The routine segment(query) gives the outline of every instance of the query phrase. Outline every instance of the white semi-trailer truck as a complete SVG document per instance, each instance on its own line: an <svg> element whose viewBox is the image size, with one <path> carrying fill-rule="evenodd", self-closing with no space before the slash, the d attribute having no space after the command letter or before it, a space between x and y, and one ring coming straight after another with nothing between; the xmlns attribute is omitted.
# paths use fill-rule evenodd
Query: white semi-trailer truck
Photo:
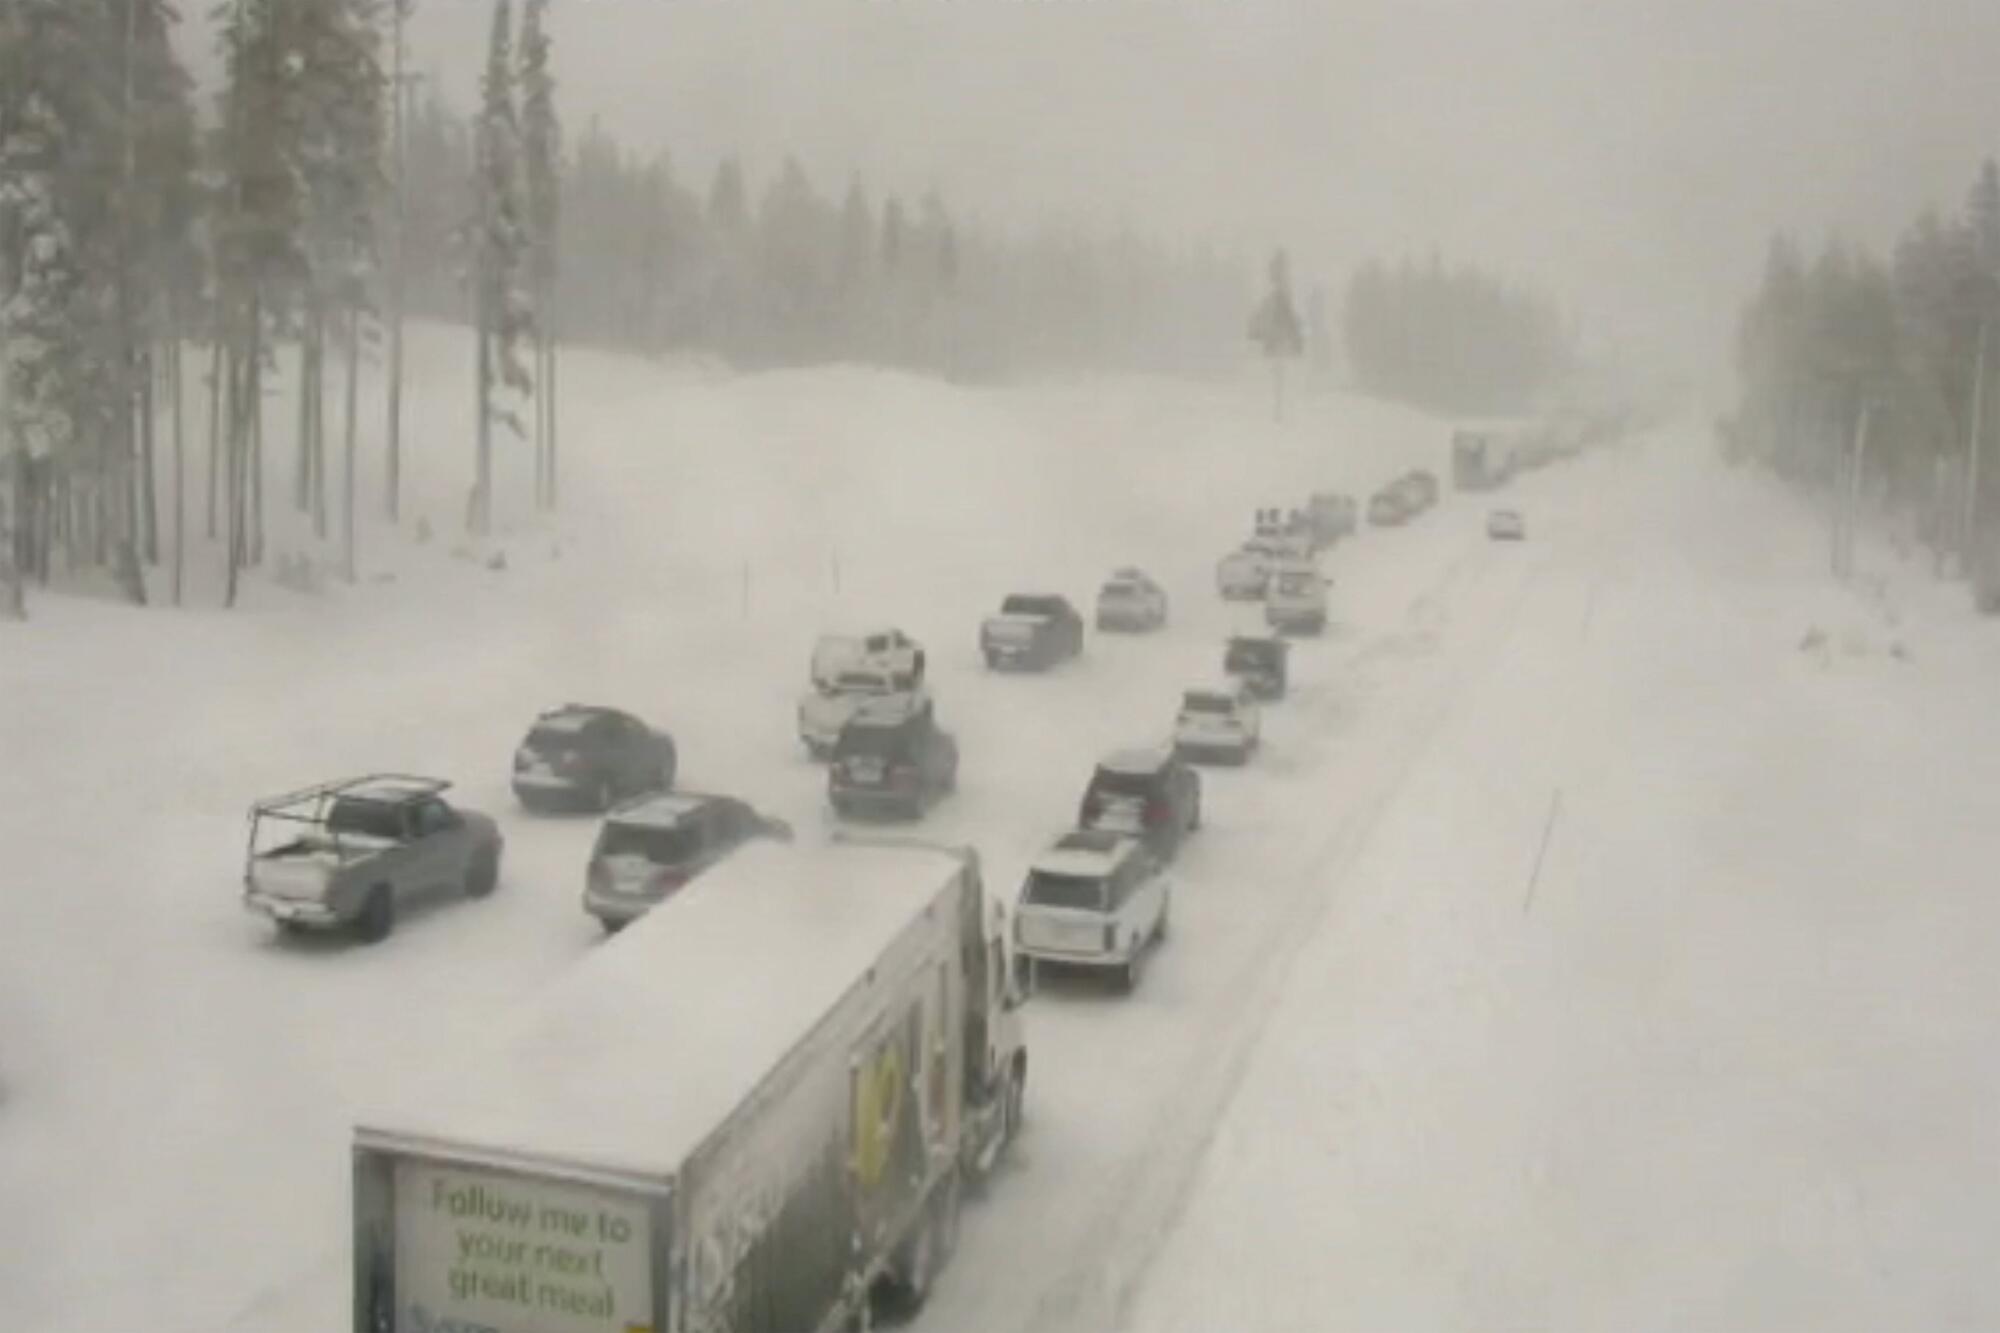
<svg viewBox="0 0 2000 1333"><path fill-rule="evenodd" d="M751 845L607 943L487 1039L363 1122L354 1137L354 1331L362 1333L801 1333L848 1324L885 1294L918 1305L953 1250L964 1190L992 1170L1019 1125L1027 1068L1005 908L986 895L975 853L908 842L850 841L815 850Z"/></svg>

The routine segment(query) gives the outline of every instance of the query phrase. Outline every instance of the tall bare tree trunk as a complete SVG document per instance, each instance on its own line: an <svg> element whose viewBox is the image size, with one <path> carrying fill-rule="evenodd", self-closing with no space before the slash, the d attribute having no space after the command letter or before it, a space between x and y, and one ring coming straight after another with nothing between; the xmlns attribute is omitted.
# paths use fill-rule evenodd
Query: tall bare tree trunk
<svg viewBox="0 0 2000 1333"><path fill-rule="evenodd" d="M391 97L394 206L392 246L392 268L388 292L389 318L386 461L386 514L392 524L400 518L402 387L404 344L404 296L407 224L406 183L407 145L405 103L407 88L404 70L404 11L401 0L390 0L393 29Z"/></svg>
<svg viewBox="0 0 2000 1333"><path fill-rule="evenodd" d="M67 471L53 482L51 501L54 528L44 584L52 576L54 560L54 538L59 537L66 568L74 568L78 561L82 538L79 530L82 521L81 498L76 480Z"/></svg>
<svg viewBox="0 0 2000 1333"><path fill-rule="evenodd" d="M296 377L297 381L296 470L294 484L294 507L300 513L309 513L313 488L313 472L311 420L311 345L312 313L309 307L303 318L298 348Z"/></svg>
<svg viewBox="0 0 2000 1333"><path fill-rule="evenodd" d="M113 519L110 511L117 498L115 491L107 497L107 480L101 471L94 479L89 491L88 506L90 537L90 562L101 569L109 565L109 537ZM124 475L120 473L116 484L122 488Z"/></svg>
<svg viewBox="0 0 2000 1333"><path fill-rule="evenodd" d="M546 400L541 379L545 351L540 332L537 328L533 342L534 414L532 431L534 459L534 501L537 512L546 510L548 491L548 464L546 430Z"/></svg>
<svg viewBox="0 0 2000 1333"><path fill-rule="evenodd" d="M17 444L12 444L7 450L12 479L12 489L7 528L8 544L5 554L7 581L4 606L5 614L12 619L24 619L26 615L25 585L32 538L29 524L30 502L29 494L30 478L26 449ZM7 420L8 396L6 387L0 384L0 431L4 431ZM0 381L8 378L4 365L0 367ZM0 443L10 443L1 437Z"/></svg>
<svg viewBox="0 0 2000 1333"><path fill-rule="evenodd" d="M181 339L177 336L168 344L167 363L170 376L169 387L172 421L174 521L173 536L173 600L176 607L184 603L184 582L186 509L185 504L185 424L184 420L183 347Z"/></svg>
<svg viewBox="0 0 2000 1333"><path fill-rule="evenodd" d="M5 529L7 545L0 559L4 559L7 582L3 613L16 620L26 618L25 588L26 566L30 557L29 497L30 475L25 443L15 437L12 414L12 365L8 353L10 342L7 309L12 284L0 280L0 455L4 455L11 472L11 493Z"/></svg>
<svg viewBox="0 0 2000 1333"><path fill-rule="evenodd" d="M148 565L159 564L159 523L155 461L155 384L156 364L153 350L147 347L138 354L138 365L140 504L139 524L142 556Z"/></svg>
<svg viewBox="0 0 2000 1333"><path fill-rule="evenodd" d="M492 352L488 321L487 301L481 292L476 317L476 456L475 481L469 525L472 535L482 537L489 533L491 516L491 433Z"/></svg>
<svg viewBox="0 0 2000 1333"><path fill-rule="evenodd" d="M548 417L547 432L548 464L548 487L547 502L549 509L554 510L559 502L558 398L557 383L557 345L552 336L547 349L547 360L541 384L546 395Z"/></svg>
<svg viewBox="0 0 2000 1333"><path fill-rule="evenodd" d="M244 483L248 425L244 402L244 357L241 347L232 348L227 358L228 402L227 454L225 496L226 522L226 576L224 606L233 607L237 599L240 573L244 558L246 515L244 499Z"/></svg>
<svg viewBox="0 0 2000 1333"><path fill-rule="evenodd" d="M1981 319L1973 371L1972 397L1968 435L1968 464L1962 516L1960 550L1963 569L1969 577L1976 566L1980 508L1979 501L1984 430L1984 405L1991 318Z"/></svg>
<svg viewBox="0 0 2000 1333"><path fill-rule="evenodd" d="M360 354L360 318L357 310L351 308L346 312L343 507L343 569L345 578L351 583L357 578L356 522L355 505L358 391L358 365Z"/></svg>
<svg viewBox="0 0 2000 1333"><path fill-rule="evenodd" d="M257 325L251 330L247 362L245 395L249 426L247 468L247 502L249 523L247 561L250 567L261 567L264 557L264 491L262 465L264 454L263 370L264 352L260 301L257 308Z"/></svg>
<svg viewBox="0 0 2000 1333"><path fill-rule="evenodd" d="M310 338L311 368L309 377L311 409L309 423L313 464L313 523L315 536L323 541L328 536L326 438L324 393L325 347L327 323L324 312L316 311L312 317Z"/></svg>
<svg viewBox="0 0 2000 1333"><path fill-rule="evenodd" d="M207 538L213 541L217 536L218 459L221 441L221 409L224 371L223 340L218 330L212 345L209 371L207 485L205 530Z"/></svg>

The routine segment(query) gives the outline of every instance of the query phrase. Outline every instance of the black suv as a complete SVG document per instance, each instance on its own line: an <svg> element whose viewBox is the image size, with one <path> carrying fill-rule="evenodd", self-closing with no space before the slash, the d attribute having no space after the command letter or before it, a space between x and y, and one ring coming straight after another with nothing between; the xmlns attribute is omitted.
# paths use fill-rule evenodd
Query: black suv
<svg viewBox="0 0 2000 1333"><path fill-rule="evenodd" d="M683 793L644 796L615 809L601 826L588 867L584 909L613 932L683 888L688 882L750 840L760 838L791 841L792 829L783 821L762 814L737 797Z"/></svg>
<svg viewBox="0 0 2000 1333"><path fill-rule="evenodd" d="M558 808L608 810L627 797L671 788L676 775L677 755L673 739L618 709L594 705L568 704L541 714L514 755L512 788L522 805L531 810Z"/></svg>
<svg viewBox="0 0 2000 1333"><path fill-rule="evenodd" d="M829 799L837 815L888 814L915 819L956 787L959 755L955 739L937 725L933 703L927 695L870 698L842 728L829 769Z"/></svg>
<svg viewBox="0 0 2000 1333"><path fill-rule="evenodd" d="M1137 836L1161 863L1172 860L1186 835L1200 827L1201 783L1199 774L1169 746L1119 751L1106 756L1098 763L1081 802L1078 827Z"/></svg>

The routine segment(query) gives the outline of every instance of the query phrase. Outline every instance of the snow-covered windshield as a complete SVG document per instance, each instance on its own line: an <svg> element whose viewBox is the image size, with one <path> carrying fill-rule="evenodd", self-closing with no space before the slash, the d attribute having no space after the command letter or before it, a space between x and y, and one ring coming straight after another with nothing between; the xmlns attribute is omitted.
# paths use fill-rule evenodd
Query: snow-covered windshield
<svg viewBox="0 0 2000 1333"><path fill-rule="evenodd" d="M1229 696L1214 692L1189 692L1183 699L1183 710L1190 713L1211 714L1232 714L1236 708L1236 701Z"/></svg>
<svg viewBox="0 0 2000 1333"><path fill-rule="evenodd" d="M1037 870L1030 874L1024 893L1025 901L1034 905L1078 910L1103 911L1106 900L1106 881L1102 878Z"/></svg>

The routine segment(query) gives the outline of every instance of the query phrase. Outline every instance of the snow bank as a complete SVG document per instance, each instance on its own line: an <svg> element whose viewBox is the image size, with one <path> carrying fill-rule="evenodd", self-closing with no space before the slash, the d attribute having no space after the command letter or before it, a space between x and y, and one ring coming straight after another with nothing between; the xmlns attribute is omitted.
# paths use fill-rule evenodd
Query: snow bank
<svg viewBox="0 0 2000 1333"><path fill-rule="evenodd" d="M1992 1190L2000 1073L1990 1051L2000 992L1986 954L2000 917L1989 883L2000 840L1987 806L2000 774L2000 726L1983 683L1922 654L1807 661L1794 649L1801 624L1873 625L1879 605L1825 583L1823 535L1806 513L1751 478L1718 476L1658 446L1635 487L1560 535L1571 546L1530 600L1495 669L1442 735L1349 873L1325 886L1336 902L1327 927L1302 955L1263 1045L1217 1135L1185 1216L1123 1322L1139 1330L1540 1327L1864 1328L1992 1325L2000 1305L1985 1256L2000 1225ZM1962 636L1959 619L1905 624L1920 638Z"/></svg>

